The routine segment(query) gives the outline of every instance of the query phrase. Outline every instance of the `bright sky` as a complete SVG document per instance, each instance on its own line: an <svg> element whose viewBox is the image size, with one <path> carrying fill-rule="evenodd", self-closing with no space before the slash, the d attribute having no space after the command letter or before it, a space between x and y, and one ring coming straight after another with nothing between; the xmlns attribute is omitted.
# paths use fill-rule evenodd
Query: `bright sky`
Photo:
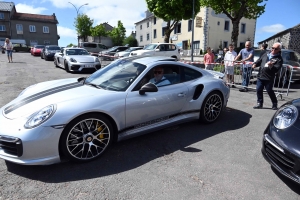
<svg viewBox="0 0 300 200"><path fill-rule="evenodd" d="M65 46L71 43L77 44L77 35L74 26L74 20L77 14L76 10L69 2L73 3L78 8L85 3L89 4L83 6L79 9L79 13L85 13L92 19L94 19L94 26L101 23L107 22L113 26L117 26L117 21L121 20L127 31L125 34L130 35L131 31L135 30L134 23L139 21L145 17L145 12L147 8L145 0L30 0L15 0L14 2L16 6L17 12L51 15L55 13L59 22L58 27L58 33L61 37L59 41L58 40L60 46ZM300 4L300 0L270 0L265 3L267 3L265 12L257 21L256 32L254 44L267 38L279 32L292 27L300 23L300 14L299 10Z"/></svg>

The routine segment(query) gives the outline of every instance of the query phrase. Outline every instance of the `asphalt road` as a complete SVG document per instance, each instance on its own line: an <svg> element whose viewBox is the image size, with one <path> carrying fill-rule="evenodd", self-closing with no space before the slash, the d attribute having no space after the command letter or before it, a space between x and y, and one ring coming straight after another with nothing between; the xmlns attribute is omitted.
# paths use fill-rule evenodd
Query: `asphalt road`
<svg viewBox="0 0 300 200"><path fill-rule="evenodd" d="M299 199L300 186L288 180L273 170L263 158L261 153L262 133L275 111L269 109L255 110L251 107L256 103L256 92L241 93L236 89L232 89L227 109L223 113L215 124L205 125L195 122L191 122L121 142L114 145L100 158L92 162L81 164L68 162L47 166L24 166L6 162L0 159L0 199L139 199L160 199L167 200L182 199L186 200L213 199L219 199L280 200ZM16 97L24 88L39 82L64 78L86 76L90 74L76 74L66 73L63 69L55 68L52 61L45 61L38 57L34 57L27 53L13 53L14 63L8 63L5 55L0 54L0 103L1 107ZM279 105L299 95L300 83L292 85L289 97L285 96L279 101ZM267 96L264 106L271 108L271 103Z"/></svg>

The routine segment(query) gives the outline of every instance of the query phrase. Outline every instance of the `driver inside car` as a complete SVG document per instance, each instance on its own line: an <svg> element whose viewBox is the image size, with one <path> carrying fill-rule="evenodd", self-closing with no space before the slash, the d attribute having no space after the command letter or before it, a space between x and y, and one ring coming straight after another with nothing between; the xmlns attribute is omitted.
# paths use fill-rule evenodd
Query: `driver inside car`
<svg viewBox="0 0 300 200"><path fill-rule="evenodd" d="M157 86L171 85L170 84L172 83L169 80L164 77L164 69L161 67L156 67L153 72L154 74L154 78L150 79L150 81L148 82L155 84Z"/></svg>

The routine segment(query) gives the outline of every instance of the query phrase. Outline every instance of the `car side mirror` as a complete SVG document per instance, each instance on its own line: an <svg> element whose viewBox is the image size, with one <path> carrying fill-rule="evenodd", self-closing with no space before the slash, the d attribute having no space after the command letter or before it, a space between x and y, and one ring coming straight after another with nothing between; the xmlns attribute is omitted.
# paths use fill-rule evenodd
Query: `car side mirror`
<svg viewBox="0 0 300 200"><path fill-rule="evenodd" d="M161 50L159 49L155 49L156 52L159 52Z"/></svg>
<svg viewBox="0 0 300 200"><path fill-rule="evenodd" d="M158 90L157 86L152 83L148 83L144 85L143 85L139 91L139 92L140 95L144 95L146 91L147 92L157 92Z"/></svg>

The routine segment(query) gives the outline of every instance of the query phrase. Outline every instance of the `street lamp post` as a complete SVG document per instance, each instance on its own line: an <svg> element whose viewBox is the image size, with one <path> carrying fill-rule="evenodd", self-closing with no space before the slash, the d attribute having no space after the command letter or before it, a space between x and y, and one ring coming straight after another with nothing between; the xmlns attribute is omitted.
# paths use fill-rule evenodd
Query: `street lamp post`
<svg viewBox="0 0 300 200"><path fill-rule="evenodd" d="M82 5L77 9L77 8L73 3L69 2L67 2L74 6L75 10L76 9L77 14L77 18L78 20L79 9L85 5L88 5L88 3L86 3ZM79 46L79 35L77 35L77 38L78 42L77 46Z"/></svg>
<svg viewBox="0 0 300 200"><path fill-rule="evenodd" d="M192 41L191 48L192 46L191 51L191 61L193 62L194 45L193 47L194 40L194 0L193 1L193 5L192 8L193 6L192 17Z"/></svg>

